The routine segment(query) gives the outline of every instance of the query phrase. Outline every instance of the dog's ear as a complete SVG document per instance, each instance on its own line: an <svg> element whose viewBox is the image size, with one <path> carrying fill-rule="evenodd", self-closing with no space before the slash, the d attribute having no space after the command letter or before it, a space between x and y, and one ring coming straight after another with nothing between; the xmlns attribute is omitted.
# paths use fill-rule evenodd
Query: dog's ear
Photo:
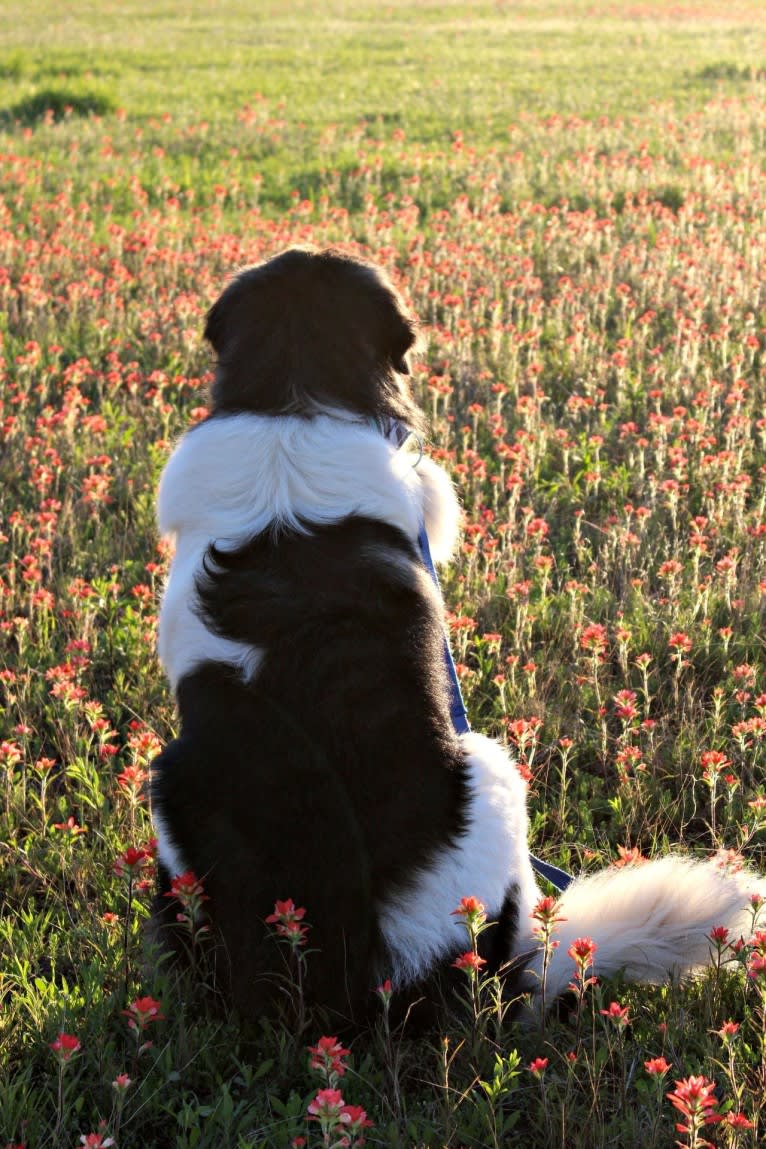
<svg viewBox="0 0 766 1149"><path fill-rule="evenodd" d="M406 309L398 293L386 283L387 294L384 299L383 308L385 319L382 335L384 345L382 349L383 355L398 373L406 375L411 374L407 355L416 343L417 337L415 322Z"/></svg>
<svg viewBox="0 0 766 1149"><path fill-rule="evenodd" d="M418 328L415 320L408 310L401 296L388 278L376 269L375 274L381 294L377 302L377 310L382 319L382 329L380 335L381 346L377 349L380 359L389 362L396 373L409 376L411 372L408 354L415 348L418 342Z"/></svg>
<svg viewBox="0 0 766 1149"><path fill-rule="evenodd" d="M207 312L203 335L205 340L209 342L216 354L220 354L224 343L224 313L227 307L222 295Z"/></svg>

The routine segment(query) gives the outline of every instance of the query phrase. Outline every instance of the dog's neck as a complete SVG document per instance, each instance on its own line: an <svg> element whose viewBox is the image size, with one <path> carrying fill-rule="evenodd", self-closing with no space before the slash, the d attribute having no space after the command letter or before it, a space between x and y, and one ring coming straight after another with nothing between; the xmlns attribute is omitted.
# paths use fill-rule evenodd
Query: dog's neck
<svg viewBox="0 0 766 1149"><path fill-rule="evenodd" d="M419 475L413 468L411 457L366 423L324 414L312 418L242 414L213 418L182 438L166 467L160 485L158 512L160 532L175 537L179 545L190 535L234 548L265 529L306 530L306 524L334 522L350 515L362 515L388 522L416 541L423 514L423 493Z"/></svg>

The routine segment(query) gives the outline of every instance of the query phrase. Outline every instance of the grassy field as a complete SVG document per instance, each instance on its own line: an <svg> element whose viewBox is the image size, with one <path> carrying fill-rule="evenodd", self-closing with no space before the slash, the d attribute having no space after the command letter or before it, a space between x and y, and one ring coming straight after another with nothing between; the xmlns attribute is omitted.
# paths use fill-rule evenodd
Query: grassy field
<svg viewBox="0 0 766 1149"><path fill-rule="evenodd" d="M687 987L591 986L578 1009L551 1018L543 1032L519 1031L500 1016L490 981L453 1003L440 1034L418 1040L380 1024L321 1072L309 1064L321 1031L269 1027L245 1036L194 978L177 979L142 940L152 886L151 827L143 786L153 753L174 731L173 705L153 651L157 601L168 556L155 535L153 503L157 478L173 439L203 414L211 361L200 340L204 314L232 268L296 242L343 243L388 267L426 325L427 346L414 381L432 420L431 451L452 470L467 509L460 561L444 580L453 644L473 725L511 743L529 774L533 851L576 872L674 849L766 870L766 384L763 359L766 334L766 12L756 0L727 3L366 3L68 4L32 3L4 3L0 92L0 1145L61 1149L115 1142L122 1149L341 1145L333 1119L309 1120L317 1089L337 1087L373 1124L349 1110L348 1144L569 1147L760 1146L766 1133L766 933L711 942L711 974ZM703 1117L723 1117L694 1131L694 1077Z"/></svg>
<svg viewBox="0 0 766 1149"><path fill-rule="evenodd" d="M106 130L122 158L131 154L130 170L150 190L162 177L204 196L219 182L252 176L254 166L265 182L266 201L282 209L293 188L303 196L319 194L326 165L354 165L358 130L385 137L398 129L412 142L435 148L450 146L453 131L462 131L479 147L507 148L509 126L557 115L594 118L604 115L644 118L643 132L653 141L660 124L654 107L670 100L685 109L699 109L714 95L747 96L764 78L764 22L759 0L672 6L655 0L629 7L576 0L572 3L449 3L387 4L326 2L277 4L229 0L222 4L72 4L54 12L49 3L34 0L29 4L4 3L5 60L0 65L0 123L35 126L34 154L52 165L50 186L54 188L69 148L77 141L79 162L68 171L78 190L100 171L91 150L100 150L101 131L93 141L81 118L90 111L107 113ZM45 108L73 107L73 123L48 134L39 125ZM123 128L109 112L118 108L128 114ZM164 149L163 164L154 163L152 148ZM401 163L393 164L392 181L401 177ZM137 125L141 126L140 148L135 146ZM161 119L172 116L170 131ZM246 106L259 114L249 120Z"/></svg>

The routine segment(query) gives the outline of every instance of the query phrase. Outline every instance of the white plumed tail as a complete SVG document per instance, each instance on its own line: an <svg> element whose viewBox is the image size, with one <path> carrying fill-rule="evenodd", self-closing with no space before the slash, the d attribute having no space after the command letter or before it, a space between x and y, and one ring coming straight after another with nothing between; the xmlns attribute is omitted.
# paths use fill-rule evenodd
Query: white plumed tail
<svg viewBox="0 0 766 1149"><path fill-rule="evenodd" d="M721 925L729 929L729 941L752 937L754 916L752 895L766 896L766 880L748 870L724 871L714 862L701 862L672 856L642 864L610 869L575 880L561 897L558 913L563 917L554 936L559 943L550 960L546 976L545 998L549 1002L567 989L576 968L567 953L575 938L589 937L598 944L590 974L606 977L622 972L628 981L658 983L692 973L711 963L710 930ZM539 951L527 965L533 974L540 977L542 961Z"/></svg>

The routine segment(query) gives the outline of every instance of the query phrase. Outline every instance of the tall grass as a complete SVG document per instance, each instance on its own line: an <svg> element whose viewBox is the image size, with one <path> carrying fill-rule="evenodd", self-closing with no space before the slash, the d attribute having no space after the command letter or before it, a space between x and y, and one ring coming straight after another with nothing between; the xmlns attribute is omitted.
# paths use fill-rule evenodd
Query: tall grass
<svg viewBox="0 0 766 1149"><path fill-rule="evenodd" d="M665 1146L669 1144L759 1145L766 1069L763 939L711 939L711 975L690 986L584 985L575 1005L533 1033L514 1028L492 982L469 970L439 1033L426 1040L389 1026L387 990L380 992L380 1023L327 1068L310 1067L321 1033L302 1026L243 1034L197 976L176 977L142 936L152 884L151 828L143 786L152 754L174 732L174 711L153 651L157 602L167 558L153 528L154 485L173 438L203 415L210 363L199 337L204 313L231 269L298 241L346 244L387 266L426 325L427 348L413 381L432 422L430 449L452 472L463 496L467 520L460 560L444 580L454 650L473 725L512 744L529 777L533 851L578 872L674 849L764 868L766 691L763 650L766 579L765 293L763 16L758 5L699 5L695 18L658 3L624 17L616 9L544 11L525 5L333 6L325 28L311 5L229 7L226 21L205 9L131 8L128 19L79 5L33 47L29 21L48 6L19 9L2 75L0 265L3 382L0 403L0 956L0 1142L37 1148L115 1141L122 1147L332 1144L332 1090L374 1122L357 1134L381 1145ZM726 1119L695 1130L693 1109ZM200 31L221 57L199 60ZM270 67L248 76L261 44ZM445 36L455 47L454 70L445 66ZM326 80L338 42L336 81Z"/></svg>

